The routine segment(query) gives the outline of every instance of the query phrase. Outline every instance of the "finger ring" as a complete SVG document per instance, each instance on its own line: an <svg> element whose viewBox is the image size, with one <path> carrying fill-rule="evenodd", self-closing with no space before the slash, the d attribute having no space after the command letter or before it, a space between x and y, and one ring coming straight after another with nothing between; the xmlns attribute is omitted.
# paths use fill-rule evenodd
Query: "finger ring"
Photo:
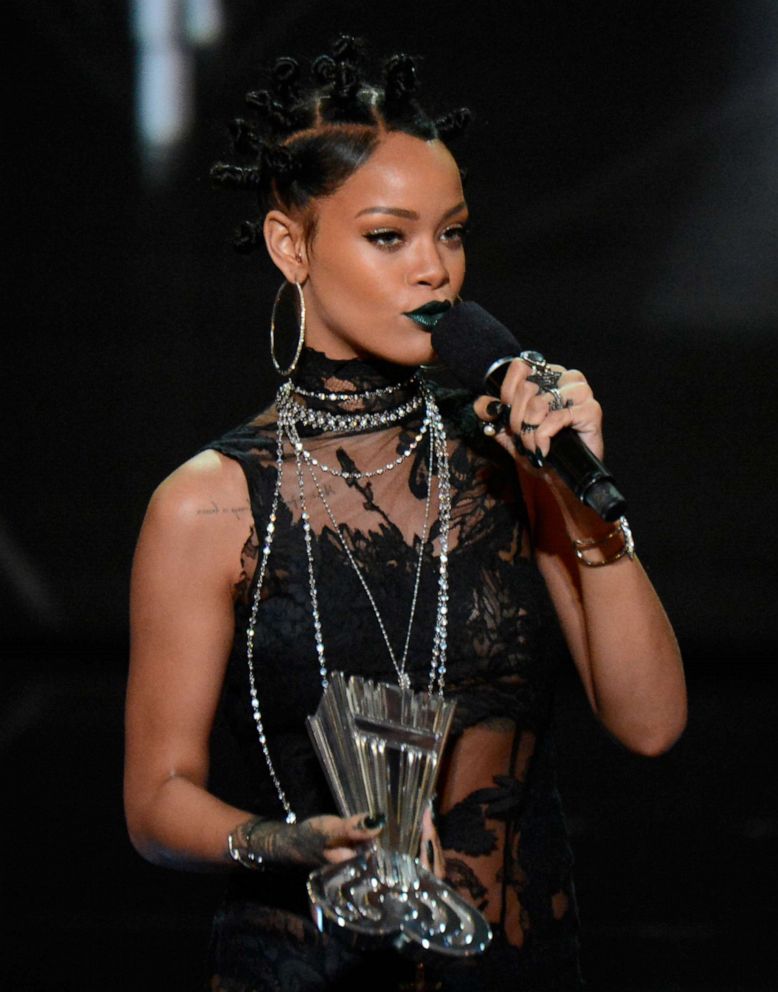
<svg viewBox="0 0 778 992"><path fill-rule="evenodd" d="M565 408L565 402L562 398L560 391L557 387L551 387L545 391L547 395L551 397L549 408L551 412L557 411Z"/></svg>
<svg viewBox="0 0 778 992"><path fill-rule="evenodd" d="M493 437L497 434L497 430L494 424L490 422L482 423L482 430L483 434L489 437Z"/></svg>
<svg viewBox="0 0 778 992"><path fill-rule="evenodd" d="M520 428L520 433L523 434L531 433L537 429L539 425L530 424L526 422L522 421Z"/></svg>
<svg viewBox="0 0 778 992"><path fill-rule="evenodd" d="M540 387L542 393L556 386L562 374L549 368L548 367L546 360L542 354L536 351L524 351L518 357L529 365L532 371L527 380L534 383Z"/></svg>

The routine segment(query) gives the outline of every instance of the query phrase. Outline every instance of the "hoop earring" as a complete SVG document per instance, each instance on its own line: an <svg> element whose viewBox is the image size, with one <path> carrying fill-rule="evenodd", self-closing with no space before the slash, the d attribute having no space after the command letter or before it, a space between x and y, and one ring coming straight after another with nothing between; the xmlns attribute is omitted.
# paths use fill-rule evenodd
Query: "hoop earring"
<svg viewBox="0 0 778 992"><path fill-rule="evenodd" d="M295 370L304 345L306 321L306 310L302 286L296 281L292 284L285 280L277 291L271 313L270 328L270 346L271 358L275 368L281 376L289 376ZM294 285L298 292L297 308L298 330L298 339L294 356L290 364L286 369L282 368L276 357L275 350L275 335L277 310L285 289L290 285Z"/></svg>

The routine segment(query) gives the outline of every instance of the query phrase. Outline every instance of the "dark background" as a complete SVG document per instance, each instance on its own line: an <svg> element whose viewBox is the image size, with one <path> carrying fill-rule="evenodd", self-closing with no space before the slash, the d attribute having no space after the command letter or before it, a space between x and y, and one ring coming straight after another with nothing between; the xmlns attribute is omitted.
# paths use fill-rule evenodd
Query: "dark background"
<svg viewBox="0 0 778 992"><path fill-rule="evenodd" d="M650 761L626 753L597 728L571 675L561 681L558 714L561 775L577 859L586 971L594 989L615 992L757 991L775 987L776 738L775 414L776 319L778 315L778 5L770 2L474 3L223 0L221 35L196 47L181 39L191 58L193 122L174 148L148 149L137 136L138 47L127 2L17 0L4 6L5 53L17 60L4 161L9 315L3 342L4 465L0 517L1 644L8 688L0 700L5 805L2 883L11 951L3 954L6 987L17 990L196 989L217 881L171 873L145 865L128 845L121 815L122 699L126 668L128 572L146 501L157 482L198 448L263 405L277 385L269 369L267 327L276 278L265 261L234 256L228 236L250 205L208 188L207 168L225 152L224 128L263 64L279 53L317 54L339 28L365 34L381 53L400 48L423 54L424 91L441 111L468 103L478 116L462 154L473 218L466 292L509 324L524 344L586 372L605 407L609 463L630 498L630 518L641 553L678 632L690 675L689 731L669 755Z"/></svg>

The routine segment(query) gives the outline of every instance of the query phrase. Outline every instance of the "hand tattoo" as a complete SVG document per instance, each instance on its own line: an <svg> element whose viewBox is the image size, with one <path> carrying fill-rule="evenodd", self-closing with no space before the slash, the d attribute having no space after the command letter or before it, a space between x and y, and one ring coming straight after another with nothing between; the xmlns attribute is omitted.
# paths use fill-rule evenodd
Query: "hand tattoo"
<svg viewBox="0 0 778 992"><path fill-rule="evenodd" d="M325 863L324 853L327 841L327 836L308 821L290 825L276 821L255 819L240 826L240 834L249 852L261 858L262 862L268 866L283 868L296 866L315 867Z"/></svg>

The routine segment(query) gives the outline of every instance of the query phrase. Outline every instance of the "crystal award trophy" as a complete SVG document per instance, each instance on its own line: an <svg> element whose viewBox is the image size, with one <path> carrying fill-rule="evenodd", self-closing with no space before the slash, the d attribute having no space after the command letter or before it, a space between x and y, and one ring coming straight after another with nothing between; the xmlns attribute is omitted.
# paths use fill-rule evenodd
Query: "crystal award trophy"
<svg viewBox="0 0 778 992"><path fill-rule="evenodd" d="M424 811L433 794L443 750L456 704L441 697L370 681L333 672L315 714L307 719L309 732L341 815L347 818L365 810L385 814L387 823L379 836L362 852L350 860L316 869L309 877L308 890L314 919L320 930L347 932L354 942L372 946L391 945L422 953L431 951L454 957L481 953L492 939L487 920L447 885L421 866L417 857Z"/></svg>

